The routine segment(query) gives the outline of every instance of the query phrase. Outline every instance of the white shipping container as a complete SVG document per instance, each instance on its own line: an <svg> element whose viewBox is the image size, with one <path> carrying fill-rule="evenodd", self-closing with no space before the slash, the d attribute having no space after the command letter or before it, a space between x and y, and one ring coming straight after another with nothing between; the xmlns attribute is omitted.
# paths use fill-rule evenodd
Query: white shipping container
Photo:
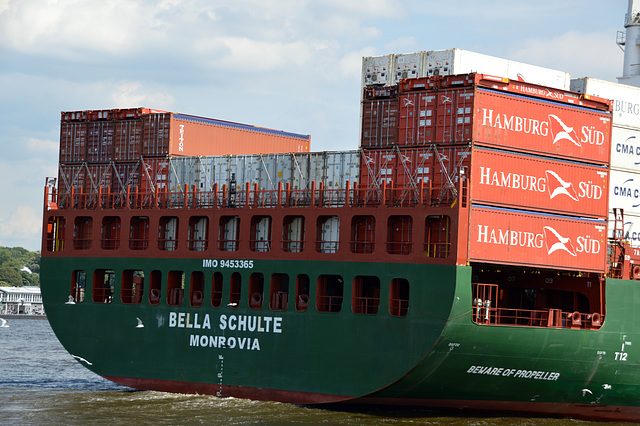
<svg viewBox="0 0 640 426"><path fill-rule="evenodd" d="M623 224L619 224L619 228L622 227L622 232L617 236L623 238L623 240L628 241L632 247L636 248L640 247L640 215L628 214L625 210L623 217ZM607 237L611 238L615 238L615 217L612 211L609 214Z"/></svg>
<svg viewBox="0 0 640 426"><path fill-rule="evenodd" d="M426 77L438 75L464 74L477 72L555 88L569 91L571 81L569 73L519 62L454 48L455 49L425 51L421 52L402 54L396 54L374 57L363 57L362 87L370 85L382 85L391 86L396 85L403 76L403 70L408 77ZM413 66L418 70L417 75L412 75ZM387 70L393 70L390 77Z"/></svg>
<svg viewBox="0 0 640 426"><path fill-rule="evenodd" d="M347 181L357 182L359 178L359 150L351 151L299 153L209 156L205 157L171 157L169 169L169 187L171 191L182 191L186 185L197 187L199 191L211 191L216 182L220 188L224 185L230 187L233 178L235 178L235 189L240 191L245 189L248 182L252 189L256 183L260 189L277 190L280 181L285 189L288 182L292 189L310 189L313 181L319 189L321 183L327 188L334 189L345 188Z"/></svg>
<svg viewBox="0 0 640 426"><path fill-rule="evenodd" d="M623 209L625 215L640 216L640 174L612 169L611 168L610 173L609 208L611 212L614 208Z"/></svg>
<svg viewBox="0 0 640 426"><path fill-rule="evenodd" d="M613 125L612 130L611 157L611 169L626 170L634 172L640 172L640 129L634 129Z"/></svg>
<svg viewBox="0 0 640 426"><path fill-rule="evenodd" d="M571 79L570 90L577 92L599 97L613 100L613 117L612 122L614 126L624 126L636 129L640 129L640 88L632 86L591 78Z"/></svg>

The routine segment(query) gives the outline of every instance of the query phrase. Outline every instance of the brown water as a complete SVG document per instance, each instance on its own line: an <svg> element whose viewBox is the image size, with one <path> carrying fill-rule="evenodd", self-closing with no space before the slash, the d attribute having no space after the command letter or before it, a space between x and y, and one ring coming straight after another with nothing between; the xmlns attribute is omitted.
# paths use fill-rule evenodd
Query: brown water
<svg viewBox="0 0 640 426"><path fill-rule="evenodd" d="M87 425L92 424L171 424L269 425L518 425L593 425L597 423L572 420L534 418L453 416L449 414L411 409L370 409L355 411L339 411L268 402L259 402L230 398L221 399L211 396L185 395L133 390L110 382L86 370L65 351L55 337L47 321L37 320L9 319L10 328L0 328L0 424L42 425L57 424ZM624 423L609 423L618 426Z"/></svg>

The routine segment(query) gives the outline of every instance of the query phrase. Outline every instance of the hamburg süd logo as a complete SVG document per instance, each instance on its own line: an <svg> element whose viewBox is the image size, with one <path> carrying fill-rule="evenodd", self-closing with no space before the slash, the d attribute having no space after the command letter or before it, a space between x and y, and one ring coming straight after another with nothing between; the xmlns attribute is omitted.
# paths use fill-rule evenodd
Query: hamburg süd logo
<svg viewBox="0 0 640 426"><path fill-rule="evenodd" d="M542 229L544 230L546 247L549 255L556 251L560 250L565 251L572 256L576 257L576 251L572 243L570 238L564 237L558 233L555 229L549 226L546 226Z"/></svg>
<svg viewBox="0 0 640 426"><path fill-rule="evenodd" d="M557 143L559 141L563 140L567 140L571 142L575 145L579 147L581 146L576 133L573 128L568 126L557 116L553 114L549 114L549 121L550 129L554 137L553 144Z"/></svg>
<svg viewBox="0 0 640 426"><path fill-rule="evenodd" d="M573 184L562 179L558 174L551 170L546 170L547 183L547 187L550 199L563 194L567 196L575 201L579 201L578 195Z"/></svg>

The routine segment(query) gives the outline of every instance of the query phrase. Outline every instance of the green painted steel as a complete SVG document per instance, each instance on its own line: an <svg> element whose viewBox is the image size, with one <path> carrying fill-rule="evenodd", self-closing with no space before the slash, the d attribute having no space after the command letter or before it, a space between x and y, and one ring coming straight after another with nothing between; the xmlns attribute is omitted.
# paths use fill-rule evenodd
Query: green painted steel
<svg viewBox="0 0 640 426"><path fill-rule="evenodd" d="M219 385L224 397L223 387L245 387L290 392L303 392L400 403L404 400L429 405L428 400L470 400L639 406L640 390L640 355L635 308L640 302L638 282L609 279L606 284L607 316L600 330L588 330L482 325L472 322L471 268L466 266L442 266L417 264L255 260L251 269L204 267L201 259L61 258L41 258L42 293L48 318L56 335L68 351L86 367L103 376ZM296 275L307 274L312 284L308 311L297 312L290 297L287 311L273 313L266 302L260 311L247 307L249 277L252 272L264 273L266 295L271 273L289 273L289 292L294 295ZM168 270L185 271L185 295L192 271L203 271L205 279L203 307L189 307L186 296L182 307L167 306L165 296L157 307L148 303L148 278L153 270L162 270L164 295ZM380 280L380 306L376 315L354 314L351 310L351 284L355 276L377 276ZM342 312L318 312L315 307L315 282L319 274L340 274L344 283ZM145 292L141 305L120 304L120 277L125 269L144 270ZM91 272L96 269L113 269L117 278L113 303L107 304L91 302ZM402 277L410 282L410 303L406 317L390 316L388 298L390 281ZM83 303L68 304L73 270L87 270L87 295ZM241 303L237 310L229 306L229 277L234 271L242 275ZM224 274L223 305L214 309L209 302L214 271ZM259 321L264 331L237 329Z"/></svg>

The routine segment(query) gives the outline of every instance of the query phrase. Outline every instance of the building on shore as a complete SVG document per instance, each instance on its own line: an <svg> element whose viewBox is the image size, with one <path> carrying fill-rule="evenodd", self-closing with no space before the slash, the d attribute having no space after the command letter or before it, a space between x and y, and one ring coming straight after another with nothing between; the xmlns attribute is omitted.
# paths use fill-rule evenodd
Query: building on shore
<svg viewBox="0 0 640 426"><path fill-rule="evenodd" d="M35 286L24 286L22 287L0 287L0 314L44 314L44 310L42 302L42 298L40 288Z"/></svg>

